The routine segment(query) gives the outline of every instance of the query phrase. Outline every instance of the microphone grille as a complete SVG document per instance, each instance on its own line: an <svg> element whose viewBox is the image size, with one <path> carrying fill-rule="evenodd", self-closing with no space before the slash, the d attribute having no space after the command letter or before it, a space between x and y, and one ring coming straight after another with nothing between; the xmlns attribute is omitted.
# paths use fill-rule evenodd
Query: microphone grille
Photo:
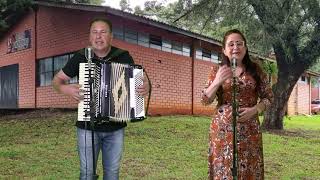
<svg viewBox="0 0 320 180"><path fill-rule="evenodd" d="M86 49L85 47L85 56L87 60L91 60L93 57L93 52L91 47L87 47Z"/></svg>
<svg viewBox="0 0 320 180"><path fill-rule="evenodd" d="M231 66L234 70L237 66L237 59L233 57L231 61Z"/></svg>

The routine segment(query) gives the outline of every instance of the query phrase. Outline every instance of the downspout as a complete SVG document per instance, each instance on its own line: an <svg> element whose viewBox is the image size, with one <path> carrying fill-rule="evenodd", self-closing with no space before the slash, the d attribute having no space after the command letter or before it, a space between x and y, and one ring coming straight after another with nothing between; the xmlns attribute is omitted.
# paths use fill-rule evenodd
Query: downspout
<svg viewBox="0 0 320 180"><path fill-rule="evenodd" d="M194 66L195 64L194 60L195 60L194 56L195 52L194 54L195 51L194 46L195 48L194 44L194 40L192 40L191 49L191 59L192 63L191 72L191 115L194 115L194 87L195 89L194 84L194 68L195 70Z"/></svg>
<svg viewBox="0 0 320 180"><path fill-rule="evenodd" d="M35 18L34 27L34 55L35 69L34 74L35 72L35 80L34 78L35 84L34 90L35 95L34 102L35 100L34 105L35 103L34 107L37 108L37 69L38 71L37 64L37 23L38 17L37 19L38 13L38 7L39 9L38 5L37 5L33 6L33 8L35 17L34 20Z"/></svg>

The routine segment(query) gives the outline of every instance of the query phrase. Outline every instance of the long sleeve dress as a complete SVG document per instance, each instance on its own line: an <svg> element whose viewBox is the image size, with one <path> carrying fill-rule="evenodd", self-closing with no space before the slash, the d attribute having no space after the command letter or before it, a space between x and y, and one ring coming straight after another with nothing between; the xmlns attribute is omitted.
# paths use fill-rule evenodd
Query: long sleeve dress
<svg viewBox="0 0 320 180"><path fill-rule="evenodd" d="M215 179L225 179L227 180L232 179L233 148L232 110L232 79L228 79L222 85L222 103L216 108L210 125L209 136L208 167L209 168L208 179L212 180ZM257 115L252 118L244 122L237 122L237 135L238 141L237 145L238 149L238 179L251 180L259 180L264 179L264 168L263 155L262 136L258 115ZM237 79L237 100L239 107L252 107L256 105L258 101L263 102L265 106L269 106L273 97L271 88L265 75L260 76L261 81L258 87L254 78L247 72L243 72ZM206 88L212 83L215 78L218 68L213 66L210 72ZM217 98L215 97L209 98L202 92L202 103L206 105L211 103Z"/></svg>

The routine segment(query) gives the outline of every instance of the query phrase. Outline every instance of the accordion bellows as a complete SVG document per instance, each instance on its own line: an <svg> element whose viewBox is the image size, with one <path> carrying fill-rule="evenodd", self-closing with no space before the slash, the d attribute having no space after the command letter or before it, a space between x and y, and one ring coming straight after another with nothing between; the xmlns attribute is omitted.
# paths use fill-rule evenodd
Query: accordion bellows
<svg viewBox="0 0 320 180"><path fill-rule="evenodd" d="M133 65L117 63L104 63L100 64L90 63L80 63L79 76L79 84L82 85L83 92L83 100L80 101L78 105L78 121L90 121L93 116L95 121L102 121L108 120L118 122L126 122L130 121L143 120L145 117L144 98L141 96L136 94L136 87L143 85L143 68L139 65ZM90 82L92 83L91 88L90 87Z"/></svg>

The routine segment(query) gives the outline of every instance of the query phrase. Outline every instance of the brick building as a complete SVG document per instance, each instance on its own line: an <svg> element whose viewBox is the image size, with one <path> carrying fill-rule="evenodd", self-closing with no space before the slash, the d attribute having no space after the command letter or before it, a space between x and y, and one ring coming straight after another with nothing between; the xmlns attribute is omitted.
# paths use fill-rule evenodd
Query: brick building
<svg viewBox="0 0 320 180"><path fill-rule="evenodd" d="M311 78L315 78L320 76L320 74L308 71L306 71L299 79L292 91L290 97L288 101L287 110L287 114L289 115L310 114L311 114L311 102L313 99L312 94L313 96L313 89L311 83Z"/></svg>
<svg viewBox="0 0 320 180"><path fill-rule="evenodd" d="M311 98L312 100L316 99L320 99L320 78L318 78L318 80L315 86L313 87L312 88L312 93Z"/></svg>
<svg viewBox="0 0 320 180"><path fill-rule="evenodd" d="M200 102L200 94L206 80L211 66L218 63L221 51L221 43L214 39L184 30L140 16L135 15L108 7L77 4L57 3L38 1L33 8L0 39L0 108L76 108L77 104L74 100L53 91L51 82L54 75L72 56L74 52L88 45L89 22L95 17L107 17L113 24L113 45L128 50L133 57L136 64L141 64L146 70L152 82L152 94L149 111L150 115L185 114L211 114L213 106L203 106ZM71 81L76 83L76 78Z"/></svg>
<svg viewBox="0 0 320 180"><path fill-rule="evenodd" d="M143 65L149 75L152 82L153 89L149 112L153 114L175 114L210 113L212 107L203 107L200 103L200 93L204 85L209 69L213 62L217 63L221 46L219 41L193 33L142 17L107 7L76 4L54 3L39 1L34 8L20 21L11 28L0 41L0 55L1 91L0 104L1 108L77 108L76 102L70 98L61 96L52 90L51 81L54 74L62 67L75 51L88 45L89 22L95 17L104 16L112 21L114 38L113 45L128 50L137 64Z"/></svg>

